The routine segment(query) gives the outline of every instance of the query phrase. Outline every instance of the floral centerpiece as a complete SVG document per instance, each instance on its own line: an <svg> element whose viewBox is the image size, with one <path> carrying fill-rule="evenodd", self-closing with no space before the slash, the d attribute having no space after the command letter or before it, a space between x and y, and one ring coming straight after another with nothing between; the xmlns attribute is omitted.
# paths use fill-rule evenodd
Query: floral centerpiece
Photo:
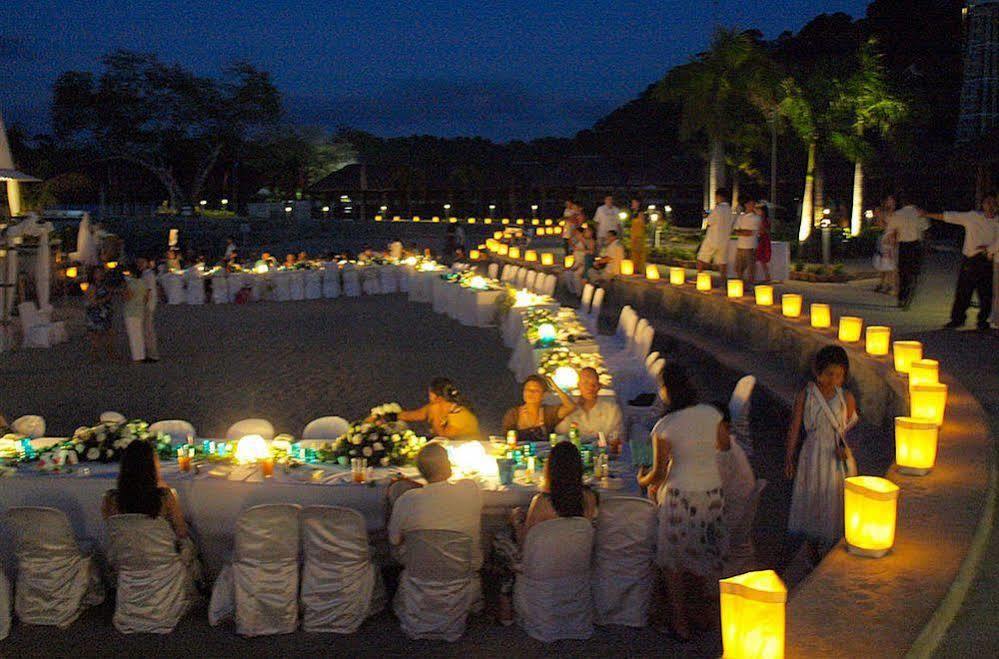
<svg viewBox="0 0 999 659"><path fill-rule="evenodd" d="M599 352L585 353L580 353L564 347L555 347L541 356L538 367L538 373L542 375L553 376L556 370L562 366L569 366L577 371L589 367L594 368L598 373L600 385L604 387L610 387L612 383L612 377L603 364L603 359Z"/></svg>
<svg viewBox="0 0 999 659"><path fill-rule="evenodd" d="M173 458L173 450L170 437L162 433L151 433L147 422L140 420L131 420L121 423L101 423L95 426L78 428L70 439L57 445L39 456L40 467L44 469L54 466L92 461L105 463L117 461L124 450L133 440L152 442L161 458Z"/></svg>
<svg viewBox="0 0 999 659"><path fill-rule="evenodd" d="M354 458L366 458L370 466L404 465L412 462L421 448L426 442L426 438L418 436L402 422L398 421L398 414L403 410L396 402L372 408L369 420L359 421L352 424L344 435L332 443L328 455L322 455L323 459L332 459L345 463Z"/></svg>

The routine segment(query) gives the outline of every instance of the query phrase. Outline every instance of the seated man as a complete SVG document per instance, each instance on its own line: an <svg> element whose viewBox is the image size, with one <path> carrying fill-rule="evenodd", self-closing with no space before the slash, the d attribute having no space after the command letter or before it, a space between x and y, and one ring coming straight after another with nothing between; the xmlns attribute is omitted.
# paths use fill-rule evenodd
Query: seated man
<svg viewBox="0 0 999 659"><path fill-rule="evenodd" d="M621 409L612 397L599 398L600 385L597 371L592 366L580 370L578 387L580 395L576 402L576 409L561 421L555 430L560 434L566 434L574 422L583 438L598 437L601 432L609 445L617 449L621 443L623 434L622 428L623 422Z"/></svg>
<svg viewBox="0 0 999 659"><path fill-rule="evenodd" d="M595 261L593 267L594 277L597 282L608 281L620 274L621 268L621 264L625 255L624 248L618 239L618 234L616 230L609 230L606 235L606 243L601 251L600 255Z"/></svg>
<svg viewBox="0 0 999 659"><path fill-rule="evenodd" d="M405 492L394 502L388 527L389 542L394 547L404 544L406 532L418 530L450 530L466 534L472 538L473 569L477 571L482 563L480 540L482 497L478 485L473 481L465 479L454 482L447 482L452 474L447 452L441 443L432 441L423 447L417 457L417 467L427 482L426 486L413 488Z"/></svg>

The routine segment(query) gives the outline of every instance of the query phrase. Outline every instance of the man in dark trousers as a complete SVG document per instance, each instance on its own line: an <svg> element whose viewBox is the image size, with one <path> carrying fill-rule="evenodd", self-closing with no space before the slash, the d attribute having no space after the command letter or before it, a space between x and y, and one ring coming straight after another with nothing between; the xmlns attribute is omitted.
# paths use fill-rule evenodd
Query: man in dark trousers
<svg viewBox="0 0 999 659"><path fill-rule="evenodd" d="M886 218L885 232L894 235L898 245L897 267L898 275L898 306L907 311L914 296L922 261L923 251L923 235L930 224L915 205L903 205L898 195L893 195L888 200L895 199L890 205L897 209Z"/></svg>

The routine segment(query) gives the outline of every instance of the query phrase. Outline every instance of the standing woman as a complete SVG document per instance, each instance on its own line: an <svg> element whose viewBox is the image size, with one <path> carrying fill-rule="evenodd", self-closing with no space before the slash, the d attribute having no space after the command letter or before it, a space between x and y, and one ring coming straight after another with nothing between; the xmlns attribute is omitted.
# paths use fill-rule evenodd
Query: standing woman
<svg viewBox="0 0 999 659"><path fill-rule="evenodd" d="M630 248L635 273L644 277L648 249L646 227L646 215L640 199L632 197L631 205Z"/></svg>
<svg viewBox="0 0 999 659"><path fill-rule="evenodd" d="M102 267L96 266L91 269L87 284L85 310L85 314L88 332L91 338L91 360L97 363L99 353L102 352L106 360L112 360L115 356L112 327L112 290L108 285L106 272Z"/></svg>
<svg viewBox="0 0 999 659"><path fill-rule="evenodd" d="M592 225L588 223L583 223L583 247L584 251L583 268L581 275L582 281L586 280L589 272L593 267L595 261L597 250L596 237Z"/></svg>
<svg viewBox="0 0 999 659"><path fill-rule="evenodd" d="M764 274L763 281L768 283L771 279L770 263L772 255L771 232L771 222L769 216L769 207L767 203L762 202L757 205L756 212L761 217L761 221L756 251L755 260L762 267Z"/></svg>
<svg viewBox="0 0 999 659"><path fill-rule="evenodd" d="M874 267L880 274L880 280L878 285L874 290L881 293L893 294L895 290L896 270L896 249L895 234L887 229L888 218L897 210L894 196L888 196L876 212L875 225L883 231L879 240L873 260Z"/></svg>
<svg viewBox="0 0 999 659"><path fill-rule="evenodd" d="M717 451L728 446L729 441L722 414L711 405L699 404L697 392L685 371L677 364L667 363L660 376L660 396L670 410L652 429L653 467L649 470L643 467L638 474L639 486L648 489L649 495L659 506L658 566L663 570L669 597L673 634L684 641L691 636L690 612L702 608L696 598L703 596L707 582L721 575L728 546L728 534L723 515L725 502L716 456ZM699 626L706 625L708 621L698 619Z"/></svg>

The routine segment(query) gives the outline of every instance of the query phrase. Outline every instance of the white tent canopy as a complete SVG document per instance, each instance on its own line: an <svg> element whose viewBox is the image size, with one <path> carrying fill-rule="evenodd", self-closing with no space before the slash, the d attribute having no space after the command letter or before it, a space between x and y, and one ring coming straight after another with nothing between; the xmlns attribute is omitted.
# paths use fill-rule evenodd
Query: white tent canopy
<svg viewBox="0 0 999 659"><path fill-rule="evenodd" d="M2 117L0 115L0 180L6 181L8 200L11 217L20 214L20 196L19 183L24 182L36 182L40 180L18 171L14 164Z"/></svg>
<svg viewBox="0 0 999 659"><path fill-rule="evenodd" d="M89 213L84 213L83 217L79 225L77 240L77 248L75 252L70 253L70 259L87 266L99 264L97 242L90 219Z"/></svg>
<svg viewBox="0 0 999 659"><path fill-rule="evenodd" d="M50 284L51 262L48 237L53 228L51 223L41 221L36 214L32 213L23 220L7 228L6 235L8 244L4 264L6 272L3 283L14 285L18 269L17 250L10 248L17 238L32 237L38 238L38 246L35 264L35 278L38 308L45 308L49 306L50 298ZM16 289L12 287L3 287L0 291L1 300L0 310L5 318L9 317L16 293Z"/></svg>

